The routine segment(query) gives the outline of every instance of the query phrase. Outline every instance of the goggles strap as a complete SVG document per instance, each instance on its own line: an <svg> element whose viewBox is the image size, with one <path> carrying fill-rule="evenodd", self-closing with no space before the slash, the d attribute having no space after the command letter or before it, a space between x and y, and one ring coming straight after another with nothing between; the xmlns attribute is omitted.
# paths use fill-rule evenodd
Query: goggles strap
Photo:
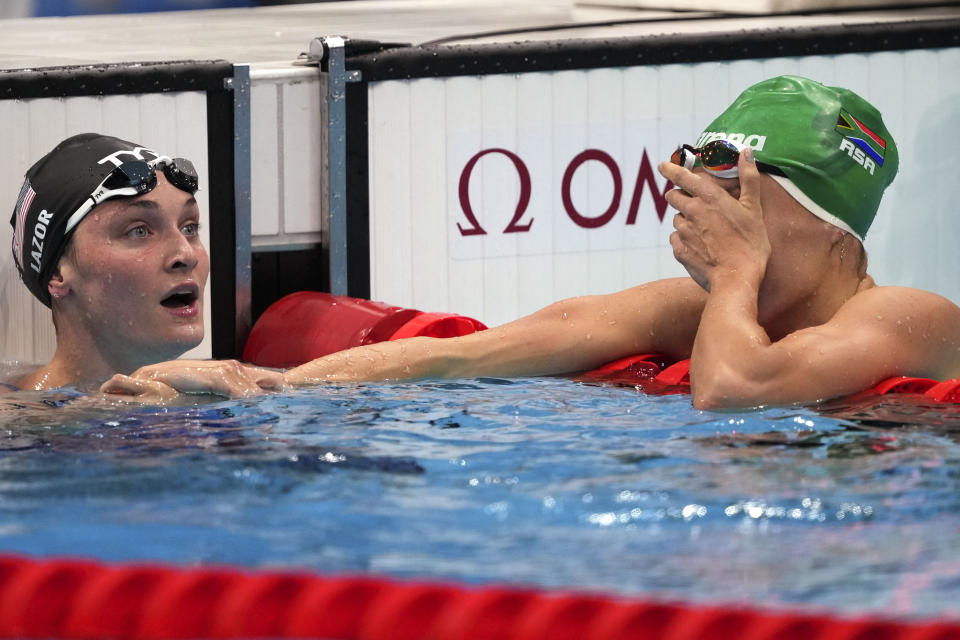
<svg viewBox="0 0 960 640"><path fill-rule="evenodd" d="M182 158L172 159L168 156L159 156L149 161L134 161L130 163L143 162L151 172L147 177L149 184L145 187L143 182L137 186L132 184L114 189L105 188L106 183L121 174L128 176L119 166L106 176L98 186L68 219L63 234L69 234L89 212L95 206L113 197L142 195L153 190L156 185L156 167L161 167L165 175L172 185L183 191L193 194L198 190L198 179L193 164Z"/></svg>
<svg viewBox="0 0 960 640"><path fill-rule="evenodd" d="M65 235L71 232L82 219L97 205L111 198L121 196L136 196L150 191L156 186L155 171L149 163L143 162L151 171L148 177L153 176L152 184L145 187L131 185L109 190L105 185L120 174L129 177L120 166L116 168L101 181L97 188L93 191L67 220L64 230Z"/></svg>

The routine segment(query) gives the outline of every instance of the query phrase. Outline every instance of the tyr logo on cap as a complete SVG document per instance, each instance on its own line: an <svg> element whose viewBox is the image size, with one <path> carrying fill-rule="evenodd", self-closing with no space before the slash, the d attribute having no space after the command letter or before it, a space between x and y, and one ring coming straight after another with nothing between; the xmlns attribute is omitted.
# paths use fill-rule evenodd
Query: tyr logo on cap
<svg viewBox="0 0 960 640"><path fill-rule="evenodd" d="M118 150L100 159L97 164L104 164L108 162L112 163L115 167L119 167L125 160L121 159L121 156L132 156L133 159L146 161L155 159L159 157L159 153L147 148L138 146L131 150ZM148 153L148 158L143 155Z"/></svg>
<svg viewBox="0 0 960 640"><path fill-rule="evenodd" d="M105 179L128 162L152 163L164 156L142 145L99 133L81 133L65 139L28 169L10 221L14 228L12 247L17 267L23 281L34 296L47 306L51 305L48 283L79 219L70 226L72 216L90 201L97 205L104 194L94 197Z"/></svg>

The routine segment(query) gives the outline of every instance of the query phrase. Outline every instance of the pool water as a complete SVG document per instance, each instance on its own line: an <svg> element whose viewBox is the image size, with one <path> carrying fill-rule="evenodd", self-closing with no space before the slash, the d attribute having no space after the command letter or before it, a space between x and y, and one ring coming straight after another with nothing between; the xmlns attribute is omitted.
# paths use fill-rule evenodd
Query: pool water
<svg viewBox="0 0 960 640"><path fill-rule="evenodd" d="M908 396L802 408L717 413L693 410L686 395L648 396L635 390L555 378L506 380L485 378L458 381L327 386L244 400L185 398L180 406L146 407L76 400L71 392L0 395L0 551L32 554L86 556L108 561L148 560L185 565L224 563L261 568L309 568L328 573L370 572L400 577L569 588L692 602L807 608L822 611L925 617L960 617L960 406L927 404Z"/></svg>

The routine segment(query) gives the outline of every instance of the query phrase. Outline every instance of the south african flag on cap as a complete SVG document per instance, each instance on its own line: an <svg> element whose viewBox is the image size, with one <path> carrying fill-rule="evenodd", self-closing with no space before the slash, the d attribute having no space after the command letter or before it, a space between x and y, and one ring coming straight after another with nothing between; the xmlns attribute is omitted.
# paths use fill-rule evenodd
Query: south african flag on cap
<svg viewBox="0 0 960 640"><path fill-rule="evenodd" d="M892 134L888 131L878 110L859 95L843 87L829 87L808 78L787 75L764 80L745 89L730 106L707 127L701 135L716 139L756 141L752 146L757 160L777 168L784 176L770 174L790 195L813 214L862 240L876 215L885 189L895 177L899 163L898 150Z"/></svg>
<svg viewBox="0 0 960 640"><path fill-rule="evenodd" d="M872 131L859 120L846 111L841 109L838 118L836 128L838 132L860 148L875 161L877 165L882 167L886 150L886 142L878 135Z"/></svg>

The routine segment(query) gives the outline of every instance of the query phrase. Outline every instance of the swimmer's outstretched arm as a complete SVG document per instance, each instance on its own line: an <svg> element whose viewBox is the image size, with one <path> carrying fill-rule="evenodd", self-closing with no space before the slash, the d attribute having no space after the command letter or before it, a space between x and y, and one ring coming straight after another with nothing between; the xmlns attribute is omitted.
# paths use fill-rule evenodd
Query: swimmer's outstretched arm
<svg viewBox="0 0 960 640"><path fill-rule="evenodd" d="M688 357L706 295L689 277L657 281L612 294L581 297L560 301L530 315L488 330L456 338L417 338L372 344L325 356L285 372L284 379L287 384L309 384L324 381L345 381L493 376L509 377L560 374L588 370L624 356L650 352L662 353L677 359Z"/></svg>
<svg viewBox="0 0 960 640"><path fill-rule="evenodd" d="M130 376L116 375L101 387L102 392L135 397L149 402L169 400L179 392L217 394L231 397L255 394L289 385L303 385L323 382L392 380L481 376L518 376L560 374L590 369L621 357L654 351L676 359L687 358L707 294L689 278L661 280L613 294L575 298L555 303L531 315L493 329L457 338L416 338L366 345L320 358L282 373L232 361L171 361L143 367Z"/></svg>
<svg viewBox="0 0 960 640"><path fill-rule="evenodd" d="M668 193L669 202L683 214L675 220L676 232L670 238L677 258L695 278L710 289L691 356L691 385L695 407L710 408L810 402L857 392L893 375L911 375L941 379L960 376L960 310L950 301L931 293L899 287L875 287L855 294L825 323L796 331L773 342L758 321L758 297L770 252L758 195L759 173L746 152L740 158L740 194L737 200L716 184L673 164L661 164L661 173L684 190Z"/></svg>

